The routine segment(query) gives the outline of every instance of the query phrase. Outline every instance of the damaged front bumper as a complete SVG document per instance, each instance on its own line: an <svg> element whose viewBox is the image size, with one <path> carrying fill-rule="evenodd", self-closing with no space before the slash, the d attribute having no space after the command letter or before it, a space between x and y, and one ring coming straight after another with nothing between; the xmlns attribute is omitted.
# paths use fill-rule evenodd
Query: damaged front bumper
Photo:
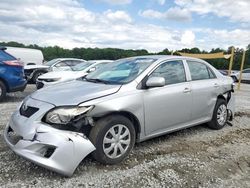
<svg viewBox="0 0 250 188"><path fill-rule="evenodd" d="M81 161L90 153L95 150L94 145L81 133L59 130L48 126L41 123L36 129L32 136L22 137L21 133L18 127L26 125L18 125L19 121L15 122L12 118L5 130L4 134L4 138L8 146L17 154L41 166L66 176L71 176Z"/></svg>

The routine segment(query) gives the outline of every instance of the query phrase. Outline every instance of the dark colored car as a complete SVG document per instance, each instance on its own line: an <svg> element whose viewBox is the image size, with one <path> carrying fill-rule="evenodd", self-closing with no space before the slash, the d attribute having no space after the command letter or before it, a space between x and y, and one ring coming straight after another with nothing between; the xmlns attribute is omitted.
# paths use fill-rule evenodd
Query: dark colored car
<svg viewBox="0 0 250 188"><path fill-rule="evenodd" d="M4 47L0 47L0 101L1 101L5 98L6 94L7 93L11 92L22 91L25 89L27 82L24 76L24 73L23 64L13 56L9 54L5 51L7 49Z"/></svg>

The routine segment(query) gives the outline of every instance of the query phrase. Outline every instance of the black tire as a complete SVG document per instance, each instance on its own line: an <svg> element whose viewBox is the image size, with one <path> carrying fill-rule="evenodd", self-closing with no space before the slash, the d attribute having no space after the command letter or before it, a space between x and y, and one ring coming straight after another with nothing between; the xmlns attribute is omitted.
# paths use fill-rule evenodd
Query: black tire
<svg viewBox="0 0 250 188"><path fill-rule="evenodd" d="M0 101L2 101L6 96L6 92L7 92L5 84L1 81L0 82Z"/></svg>
<svg viewBox="0 0 250 188"><path fill-rule="evenodd" d="M31 83L36 83L37 78L41 75L45 73L44 71L36 71L33 75L31 81L33 82Z"/></svg>
<svg viewBox="0 0 250 188"><path fill-rule="evenodd" d="M227 104L225 100L223 99L218 99L215 106L212 119L208 124L208 127L212 129L217 130L221 129L226 125L228 117ZM226 107L225 115L226 117L225 116L225 120L224 122L224 117L222 122L219 122L218 118L217 117L218 112L220 108L221 107L224 106Z"/></svg>
<svg viewBox="0 0 250 188"><path fill-rule="evenodd" d="M126 158L135 144L135 130L133 125L130 120L123 116L119 115L111 115L101 119L96 122L95 126L91 129L89 138L96 148L96 149L92 154L93 158L100 162L100 163L107 164L116 164L120 162ZM125 147L126 149L124 154L121 154L122 153L120 149L116 149L119 154L118 150L120 151L120 156L113 158L109 157L107 153L106 155L103 148L110 143L104 145L104 137L111 136L113 135L109 133L108 132L113 128L117 128L117 132L118 131L118 127L116 127L121 125L126 127L121 129L126 131L124 132L123 133L124 135L127 130L128 132L129 130L130 136L125 138L129 139L130 137L130 143L126 146ZM119 148L119 147L115 145L116 143L115 144L114 142L115 147ZM107 147L112 146L111 145ZM112 149L111 152L112 154ZM114 154L114 149L113 152Z"/></svg>

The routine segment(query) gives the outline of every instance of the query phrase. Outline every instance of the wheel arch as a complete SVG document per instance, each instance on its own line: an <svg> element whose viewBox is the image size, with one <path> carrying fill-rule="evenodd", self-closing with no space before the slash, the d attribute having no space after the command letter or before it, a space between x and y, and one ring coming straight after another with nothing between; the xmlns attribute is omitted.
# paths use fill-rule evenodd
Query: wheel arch
<svg viewBox="0 0 250 188"><path fill-rule="evenodd" d="M218 95L217 100L219 99L223 99L223 100L227 101L225 97L224 98L223 94L219 94L221 95Z"/></svg>
<svg viewBox="0 0 250 188"><path fill-rule="evenodd" d="M98 117L98 119L103 118L108 116L117 115L121 115L129 119L132 123L135 129L136 135L136 140L139 140L139 136L141 132L141 126L140 122L136 116L132 113L127 111L114 111L110 112L104 115Z"/></svg>
<svg viewBox="0 0 250 188"><path fill-rule="evenodd" d="M0 81L3 82L6 88L6 90L8 93L10 89L8 84L6 80L0 77Z"/></svg>

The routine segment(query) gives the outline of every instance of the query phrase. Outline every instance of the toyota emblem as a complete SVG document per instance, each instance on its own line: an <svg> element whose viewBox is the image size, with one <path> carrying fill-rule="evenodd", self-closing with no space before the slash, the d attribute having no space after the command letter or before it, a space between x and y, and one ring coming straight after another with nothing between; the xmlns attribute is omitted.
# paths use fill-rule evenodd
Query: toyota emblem
<svg viewBox="0 0 250 188"><path fill-rule="evenodd" d="M22 106L22 110L25 111L29 108L28 107L25 102Z"/></svg>

